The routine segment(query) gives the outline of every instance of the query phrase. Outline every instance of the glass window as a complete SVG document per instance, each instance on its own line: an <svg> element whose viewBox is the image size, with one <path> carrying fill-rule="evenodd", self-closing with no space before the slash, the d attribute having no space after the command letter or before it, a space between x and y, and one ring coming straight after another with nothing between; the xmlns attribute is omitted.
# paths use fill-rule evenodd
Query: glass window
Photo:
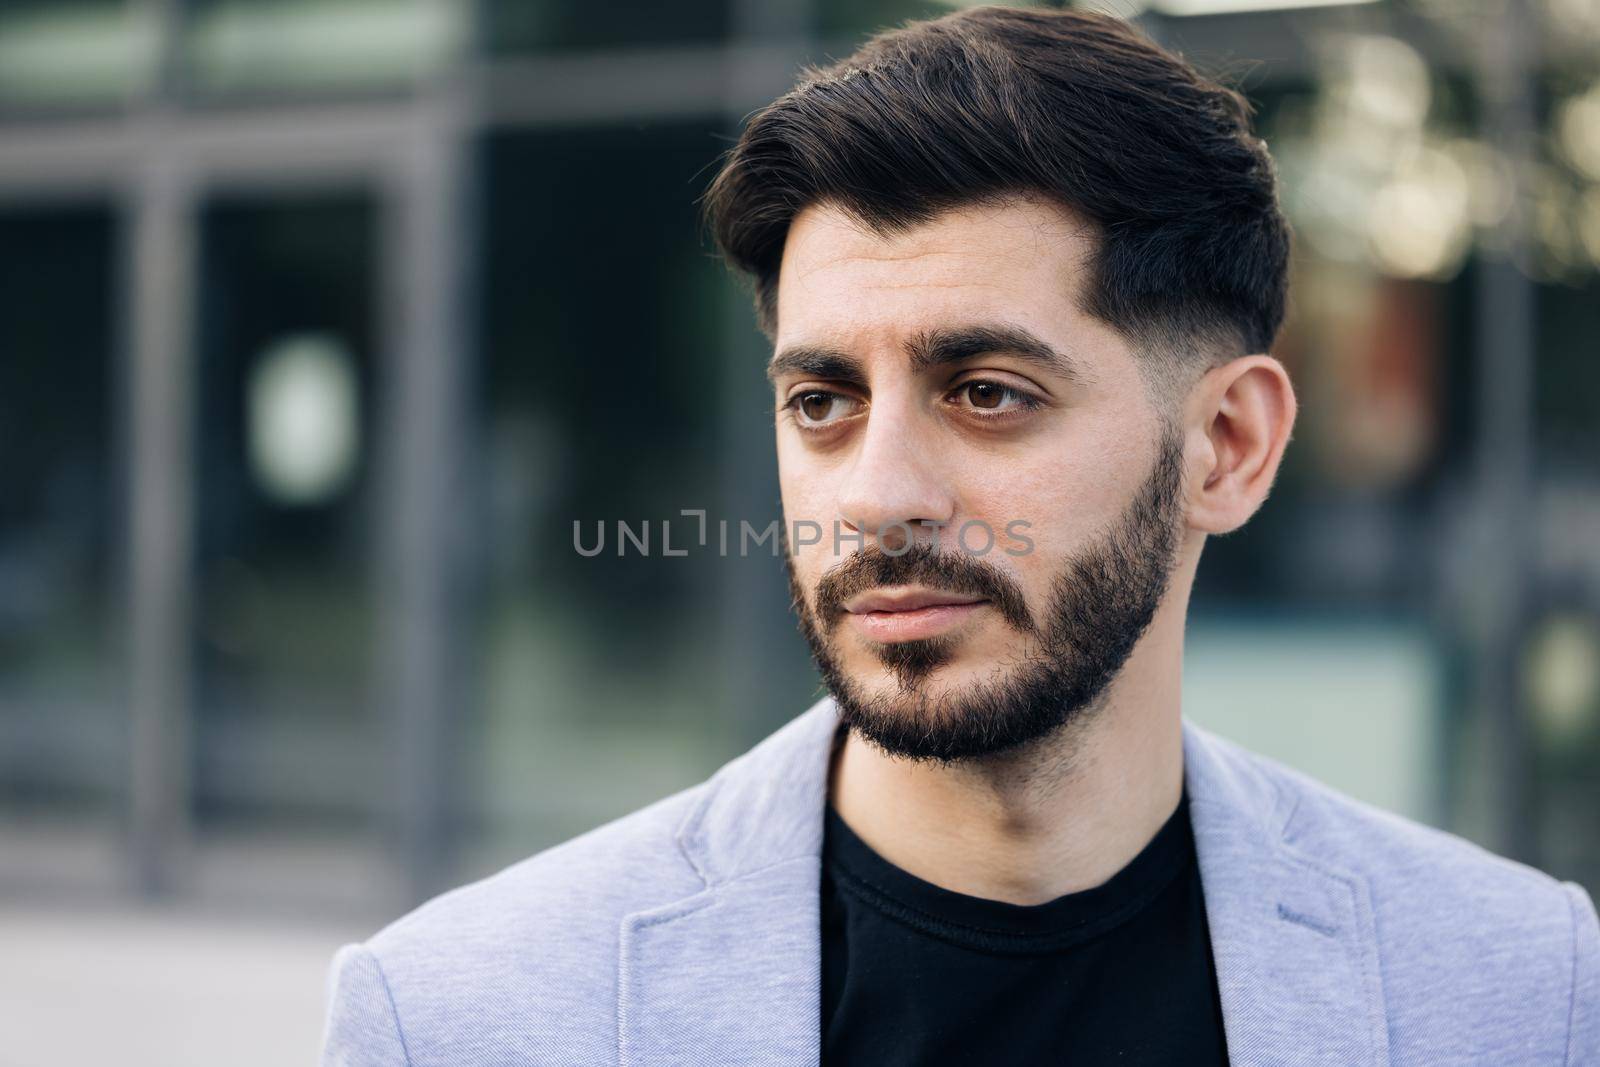
<svg viewBox="0 0 1600 1067"><path fill-rule="evenodd" d="M753 454L771 479L771 407L756 350L740 374L730 374L728 353L749 314L729 303L745 299L701 241L695 201L724 142L708 122L510 134L493 138L486 147L484 358L478 431L485 488L482 550L481 712L465 736L471 817L497 842L496 862L576 833L697 781L779 719L761 722L767 708L730 707L725 682L745 652L725 639L732 582L750 578L754 596L766 597L745 649L782 648L793 685L769 675L770 698L797 714L813 687L800 641L785 613L780 562L758 549L743 561L700 550L666 558L662 522L671 520L674 549L696 544L699 528L679 511L704 507L716 523L730 467ZM649 550L618 553L617 520L639 533L648 524ZM603 525L605 550L587 559L573 548L575 520L588 547ZM728 429L729 404L747 404L754 432ZM760 499L779 516L775 481Z"/></svg>
<svg viewBox="0 0 1600 1067"><path fill-rule="evenodd" d="M11 827L16 819L67 817L82 826L100 824L101 846L90 846L102 862L111 862L110 839L126 779L119 565L120 471L115 461L118 419L112 324L115 229L110 211L102 207L7 209L0 216L0 286L0 451L0 819ZM21 843L9 840L2 848L19 867L27 861ZM53 840L70 845L75 830Z"/></svg>
<svg viewBox="0 0 1600 1067"><path fill-rule="evenodd" d="M369 576L373 548L374 204L355 194L287 200L217 200L203 211L197 397L195 620L196 691L195 806L200 829L282 823L314 817L322 827L354 824L367 816L381 769L368 683L375 624Z"/></svg>

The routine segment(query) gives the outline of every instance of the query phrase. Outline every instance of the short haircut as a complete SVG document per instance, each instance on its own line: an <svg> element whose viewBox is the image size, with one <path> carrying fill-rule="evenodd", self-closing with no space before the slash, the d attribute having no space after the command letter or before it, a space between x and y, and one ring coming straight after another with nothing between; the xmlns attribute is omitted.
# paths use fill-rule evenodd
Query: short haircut
<svg viewBox="0 0 1600 1067"><path fill-rule="evenodd" d="M1094 225L1095 246L1082 307L1173 367L1269 350L1284 317L1290 232L1277 203L1275 169L1263 143L1250 130L1251 107L1239 93L1207 79L1123 19L1081 11L980 7L882 32L841 62L806 70L797 86L751 116L702 200L709 228L727 261L754 278L758 323L769 337L775 336L778 273L789 224L808 205L831 202L883 237L902 233L955 207L1031 195L1058 203Z"/></svg>

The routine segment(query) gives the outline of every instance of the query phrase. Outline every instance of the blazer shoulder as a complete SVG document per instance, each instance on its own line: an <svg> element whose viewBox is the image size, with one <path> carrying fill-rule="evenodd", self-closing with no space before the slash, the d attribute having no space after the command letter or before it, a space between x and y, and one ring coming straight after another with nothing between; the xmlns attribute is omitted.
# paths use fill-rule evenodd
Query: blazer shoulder
<svg viewBox="0 0 1600 1067"><path fill-rule="evenodd" d="M390 923L367 941L368 947L383 957L398 957L419 949L435 960L442 951L470 954L514 951L518 940L537 936L546 940L576 936L582 923L615 924L627 914L688 896L705 885L678 843L677 830L711 783L703 782L535 854L482 879L445 892Z"/></svg>
<svg viewBox="0 0 1600 1067"><path fill-rule="evenodd" d="M1479 1030L1517 1033L1550 1049L1553 1062L1584 1063L1599 1050L1600 942L1593 903L1585 890L1451 834L1369 805L1268 758L1219 741L1220 755L1276 793L1283 844L1297 861L1344 878L1367 898L1391 1017L1391 1041L1398 1050L1412 1044L1451 1048L1451 1041L1486 1040ZM1572 1049L1564 1061L1553 1054L1567 1045Z"/></svg>
<svg viewBox="0 0 1600 1067"><path fill-rule="evenodd" d="M622 919L627 915L693 896L705 883L678 843L678 830L710 785L708 780L536 854L483 879L442 894L389 924L362 944L342 948L331 969L325 1063L538 1062L598 1062L614 1055L616 991ZM372 1035L383 1035L385 1048L405 1050L405 1058L336 1057L335 1050L351 1046L378 1049Z"/></svg>
<svg viewBox="0 0 1600 1067"><path fill-rule="evenodd" d="M1501 919L1506 908L1525 913L1530 905L1556 914L1567 910L1561 882L1532 866L1501 856L1460 836L1371 805L1271 759L1230 746L1239 758L1246 760L1279 792L1285 844L1310 858L1361 874L1379 891L1431 898L1434 906L1458 922L1478 917L1488 921Z"/></svg>

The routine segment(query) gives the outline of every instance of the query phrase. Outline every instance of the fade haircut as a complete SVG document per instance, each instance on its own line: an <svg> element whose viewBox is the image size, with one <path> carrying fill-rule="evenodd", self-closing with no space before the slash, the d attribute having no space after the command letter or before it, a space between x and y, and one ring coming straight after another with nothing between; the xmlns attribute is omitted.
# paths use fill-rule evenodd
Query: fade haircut
<svg viewBox="0 0 1600 1067"><path fill-rule="evenodd" d="M1160 376L1270 348L1284 317L1290 232L1277 204L1275 172L1265 144L1250 132L1251 107L1239 93L1207 79L1122 19L1090 12L980 7L882 32L841 62L805 71L797 86L751 116L703 197L710 230L727 261L753 278L759 327L774 338L779 267L790 222L806 206L832 202L881 237L900 234L953 208L1023 196L1055 202L1092 224L1094 248L1082 291L1083 310L1114 327L1157 364Z"/></svg>

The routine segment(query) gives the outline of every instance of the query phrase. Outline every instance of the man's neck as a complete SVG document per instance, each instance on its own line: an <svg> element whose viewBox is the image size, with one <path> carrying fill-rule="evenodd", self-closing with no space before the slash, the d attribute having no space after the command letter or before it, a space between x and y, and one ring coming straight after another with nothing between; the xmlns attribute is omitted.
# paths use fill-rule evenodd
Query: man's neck
<svg viewBox="0 0 1600 1067"><path fill-rule="evenodd" d="M1149 633L1104 697L1103 703L1042 742L1012 752L951 765L912 762L887 755L851 731L835 753L829 780L829 801L855 833L889 862L926 881L963 894L1029 906L1104 883L1138 854L1177 808L1183 786L1179 655L1156 633ZM1181 647L1181 618L1176 643Z"/></svg>

